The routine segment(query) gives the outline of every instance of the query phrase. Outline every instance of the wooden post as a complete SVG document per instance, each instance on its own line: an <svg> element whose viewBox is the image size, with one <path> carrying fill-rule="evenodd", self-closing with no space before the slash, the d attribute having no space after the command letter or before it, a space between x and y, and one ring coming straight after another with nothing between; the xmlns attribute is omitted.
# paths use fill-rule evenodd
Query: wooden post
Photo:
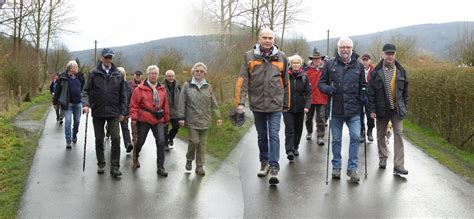
<svg viewBox="0 0 474 219"><path fill-rule="evenodd" d="M6 92L4 93L6 93L5 106L5 111L8 111L9 109L9 97L10 99L9 95L10 96L8 91Z"/></svg>
<svg viewBox="0 0 474 219"><path fill-rule="evenodd" d="M21 89L21 85L19 85L18 88L18 100L17 105L20 106L21 102L22 94Z"/></svg>
<svg viewBox="0 0 474 219"><path fill-rule="evenodd" d="M10 97L12 101L11 102L10 107L11 109L14 104L15 100L14 91L12 90L10 90Z"/></svg>

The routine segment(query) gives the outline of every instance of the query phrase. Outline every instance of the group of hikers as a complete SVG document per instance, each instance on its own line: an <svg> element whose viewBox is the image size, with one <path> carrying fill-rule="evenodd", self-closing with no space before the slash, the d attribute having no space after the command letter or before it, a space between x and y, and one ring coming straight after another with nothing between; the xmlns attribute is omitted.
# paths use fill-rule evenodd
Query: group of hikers
<svg viewBox="0 0 474 219"><path fill-rule="evenodd" d="M312 140L314 119L316 123L316 144L324 146L325 127L329 124L332 152L332 179L341 178L341 144L343 123L349 128L349 154L346 173L352 182L357 183L361 180L358 173L359 143L374 140L372 131L376 126L376 133L380 168L386 169L388 156L386 136L387 126L391 121L394 135L394 174L403 175L409 174L404 165L404 147L402 139L402 120L407 113L408 81L405 69L395 60L396 48L394 44L384 44L382 52L382 60L373 68L369 54L364 54L361 58L354 52L352 39L345 37L340 38L337 44L337 55L333 58L324 56L315 48L307 63L298 55L287 57L275 44L275 33L267 28L260 30L258 41L252 49L246 52L235 86L235 118L244 118L246 103L253 114L258 137L260 167L257 177L269 177L269 184L274 185L279 183L280 140L279 136L281 116L285 125L285 148L287 159L292 163L297 156L304 123L307 131L306 140ZM192 77L181 86L175 78L175 71L166 70L165 79L161 83L157 80L161 69L155 65L147 66L145 80L141 78L142 72L136 71L132 80L126 82L126 71L121 67L117 67L112 63L114 52L106 47L101 53L100 62L89 74L87 81L79 71L76 61L68 62L65 72L57 76L51 87L58 122L65 118L66 149L76 143L81 113L89 114L91 109L95 138L98 174L105 174L104 139L107 133L111 140L110 174L116 177L122 175L120 168L120 125L126 153L133 153L134 168L140 168L139 156L150 128L153 134L157 151L157 175L168 176L165 166L165 152L174 145L174 139L180 127L186 126L189 130L185 170L191 172L195 159L195 172L199 175L205 175L204 165L208 131L215 119L217 127L222 124L220 112L212 86L206 81L207 67L203 62L195 63L191 70ZM75 122L71 130L72 116ZM132 139L128 128L132 128ZM368 126L365 130L365 119Z"/></svg>

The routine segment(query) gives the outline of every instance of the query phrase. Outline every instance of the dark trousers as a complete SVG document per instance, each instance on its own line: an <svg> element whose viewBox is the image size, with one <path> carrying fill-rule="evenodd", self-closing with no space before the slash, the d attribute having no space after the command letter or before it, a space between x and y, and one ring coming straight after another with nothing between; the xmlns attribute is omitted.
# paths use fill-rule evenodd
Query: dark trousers
<svg viewBox="0 0 474 219"><path fill-rule="evenodd" d="M104 167L106 163L104 153L104 139L105 133L104 128L106 121L108 125L107 129L111 136L111 156L110 160L111 164L111 167L120 167L120 140L119 127L119 123L118 119L113 117L107 118L100 118L94 117L93 120L94 131L95 135L95 139L96 155L98 163L97 163L99 167Z"/></svg>
<svg viewBox="0 0 474 219"><path fill-rule="evenodd" d="M125 119L121 122L120 123L122 134L122 136L124 143L125 148L127 148L127 146L132 145L130 133L129 126L128 127L129 122L129 118L123 118Z"/></svg>
<svg viewBox="0 0 474 219"><path fill-rule="evenodd" d="M363 134L365 134L365 121L364 117L367 117L367 124L368 130L372 130L375 126L374 119L370 117L370 112L368 110L367 106L361 106L365 108L365 116L364 114L364 110L361 111L360 115L361 125L361 129L360 133Z"/></svg>
<svg viewBox="0 0 474 219"><path fill-rule="evenodd" d="M157 167L163 167L165 159L165 148L164 150L165 142L165 126L167 125L160 123L156 125L152 125L148 123L144 122L137 121L137 145L136 152L137 158L146 139L148 133L151 128L151 130L155 139L155 141L157 152Z"/></svg>
<svg viewBox="0 0 474 219"><path fill-rule="evenodd" d="M326 105L316 104L312 104L307 114L306 115L306 124L305 122L307 133L310 134L313 132L313 117L315 117L317 130L317 137L324 137L325 133L326 107Z"/></svg>
<svg viewBox="0 0 474 219"><path fill-rule="evenodd" d="M178 121L178 119L170 119L171 126L172 126L171 130L169 130L169 126L167 123L165 130L165 137L166 143L167 145L168 141L173 140L178 132L180 127Z"/></svg>
<svg viewBox="0 0 474 219"><path fill-rule="evenodd" d="M285 126L285 144L286 152L297 150L298 150L303 128L304 116L304 112L285 112L283 114Z"/></svg>

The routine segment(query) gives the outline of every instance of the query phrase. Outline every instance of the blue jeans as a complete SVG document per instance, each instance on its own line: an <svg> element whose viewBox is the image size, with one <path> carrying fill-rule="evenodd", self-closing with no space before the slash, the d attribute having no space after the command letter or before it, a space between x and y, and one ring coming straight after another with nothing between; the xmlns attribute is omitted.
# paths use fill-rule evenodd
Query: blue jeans
<svg viewBox="0 0 474 219"><path fill-rule="evenodd" d="M267 160L269 161L269 165L279 168L280 146L280 142L279 135L282 112L253 112L255 121L255 124L258 136L259 155L260 161Z"/></svg>
<svg viewBox="0 0 474 219"><path fill-rule="evenodd" d="M330 122L330 126L332 137L332 151L333 155L332 164L333 168L341 169L341 140L342 136L343 124L345 122L349 130L350 139L349 148L349 156L347 170L351 171L353 170L357 170L358 164L358 155L360 135L360 116L359 115L351 117L332 118Z"/></svg>
<svg viewBox="0 0 474 219"><path fill-rule="evenodd" d="M71 126L72 121L72 117L74 117L74 124L72 130L72 132L75 136L78 132L78 128L79 128L81 114L82 108L82 103L74 104L70 103L67 109L64 110L65 118L65 135L66 141L69 145L72 141Z"/></svg>

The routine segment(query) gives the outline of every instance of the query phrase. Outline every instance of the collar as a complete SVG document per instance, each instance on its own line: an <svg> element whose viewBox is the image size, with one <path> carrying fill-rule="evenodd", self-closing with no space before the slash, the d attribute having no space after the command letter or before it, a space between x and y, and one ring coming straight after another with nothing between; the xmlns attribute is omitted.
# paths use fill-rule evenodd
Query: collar
<svg viewBox="0 0 474 219"><path fill-rule="evenodd" d="M203 85L207 85L208 84L205 78L203 78L201 82L197 82L194 77L193 75L191 82L191 84L195 84L194 85L198 86L198 87L200 90Z"/></svg>

